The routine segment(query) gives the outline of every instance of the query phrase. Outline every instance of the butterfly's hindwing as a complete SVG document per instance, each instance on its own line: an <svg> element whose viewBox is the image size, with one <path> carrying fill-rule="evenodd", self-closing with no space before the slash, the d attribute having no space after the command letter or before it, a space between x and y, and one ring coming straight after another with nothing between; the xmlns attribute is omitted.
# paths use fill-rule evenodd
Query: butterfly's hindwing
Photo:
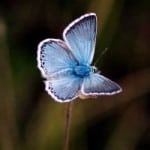
<svg viewBox="0 0 150 150"><path fill-rule="evenodd" d="M111 95L121 92L122 89L121 88L118 84L103 76L96 73L91 73L90 76L89 76L85 78L84 79L81 92L85 95Z"/></svg>
<svg viewBox="0 0 150 150"><path fill-rule="evenodd" d="M46 86L46 90L56 101L61 102L68 102L76 98L77 98L78 95L81 88L82 81L83 81L82 79L77 77L73 75L66 75L68 76L63 76L60 78L53 80L47 81L45 82Z"/></svg>

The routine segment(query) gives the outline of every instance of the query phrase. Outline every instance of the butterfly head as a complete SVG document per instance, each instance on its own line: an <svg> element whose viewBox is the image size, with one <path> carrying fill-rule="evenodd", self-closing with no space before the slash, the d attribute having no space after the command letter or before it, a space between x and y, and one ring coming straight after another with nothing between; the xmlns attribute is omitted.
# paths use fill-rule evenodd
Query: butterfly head
<svg viewBox="0 0 150 150"><path fill-rule="evenodd" d="M91 68L93 73L95 73L99 72L97 68L98 67L92 66Z"/></svg>

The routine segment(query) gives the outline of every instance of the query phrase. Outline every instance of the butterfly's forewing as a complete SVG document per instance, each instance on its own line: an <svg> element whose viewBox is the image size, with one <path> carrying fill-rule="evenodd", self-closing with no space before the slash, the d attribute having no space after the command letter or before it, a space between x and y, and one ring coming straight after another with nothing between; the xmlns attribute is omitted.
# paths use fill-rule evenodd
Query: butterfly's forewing
<svg viewBox="0 0 150 150"><path fill-rule="evenodd" d="M46 86L46 90L54 99L55 100L59 102L68 102L76 98L77 98L78 95L81 88L82 79L76 76L72 75L65 75L67 76L63 76L54 80L47 81L45 82Z"/></svg>
<svg viewBox="0 0 150 150"><path fill-rule="evenodd" d="M121 87L116 83L105 77L96 73L91 73L90 76L89 76L85 78L84 79L82 86L81 92L85 95L112 95L118 93L122 91Z"/></svg>
<svg viewBox="0 0 150 150"><path fill-rule="evenodd" d="M84 15L74 21L64 30L63 37L67 44L70 49L77 60L80 64L91 64L91 61L92 63L95 48L97 27L97 19L96 14L92 13L90 13L85 15Z"/></svg>
<svg viewBox="0 0 150 150"><path fill-rule="evenodd" d="M72 55L67 46L62 40L54 39L47 39L40 42L40 44L38 46L38 53L37 55L38 67L42 73L42 75L46 78L48 78L58 73L58 72L62 72L69 69L73 69L72 68L76 63L72 56Z"/></svg>

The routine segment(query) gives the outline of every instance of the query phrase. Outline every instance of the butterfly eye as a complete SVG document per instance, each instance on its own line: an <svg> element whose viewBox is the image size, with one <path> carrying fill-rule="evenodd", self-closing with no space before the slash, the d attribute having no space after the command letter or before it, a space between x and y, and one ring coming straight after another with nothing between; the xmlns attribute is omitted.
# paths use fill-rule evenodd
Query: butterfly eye
<svg viewBox="0 0 150 150"><path fill-rule="evenodd" d="M97 73L98 71L98 69L94 66L92 66L92 72Z"/></svg>

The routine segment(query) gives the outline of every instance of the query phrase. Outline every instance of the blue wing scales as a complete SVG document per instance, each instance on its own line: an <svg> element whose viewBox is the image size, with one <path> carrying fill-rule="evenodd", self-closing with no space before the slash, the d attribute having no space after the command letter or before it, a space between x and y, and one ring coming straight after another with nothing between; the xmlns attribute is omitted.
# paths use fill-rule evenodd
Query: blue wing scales
<svg viewBox="0 0 150 150"><path fill-rule="evenodd" d="M76 62L71 53L71 52L67 46L62 40L54 39L47 39L40 42L40 44L38 46L38 53L37 55L38 67L41 71L43 76L47 78L56 74L59 72L63 72L63 70L70 70L76 63Z"/></svg>
<svg viewBox="0 0 150 150"><path fill-rule="evenodd" d="M122 91L121 87L116 83L113 81L112 81L109 79L99 74L95 73L90 73L92 74L84 79L81 92L85 95L112 95L118 93Z"/></svg>
<svg viewBox="0 0 150 150"><path fill-rule="evenodd" d="M64 31L63 35L64 39L66 42L68 46L71 50L76 59L78 60L79 64L91 64L91 62L92 62L95 49L96 38L97 26L97 19L96 14L92 13L90 13L85 15L84 15L72 22Z"/></svg>
<svg viewBox="0 0 150 150"><path fill-rule="evenodd" d="M73 100L78 97L81 87L82 81L84 81L80 78L76 76L72 75L66 75L68 76L64 76L56 79L55 80L45 81L46 88L45 88L46 90L56 101L64 103L62 102L68 102L72 100Z"/></svg>

